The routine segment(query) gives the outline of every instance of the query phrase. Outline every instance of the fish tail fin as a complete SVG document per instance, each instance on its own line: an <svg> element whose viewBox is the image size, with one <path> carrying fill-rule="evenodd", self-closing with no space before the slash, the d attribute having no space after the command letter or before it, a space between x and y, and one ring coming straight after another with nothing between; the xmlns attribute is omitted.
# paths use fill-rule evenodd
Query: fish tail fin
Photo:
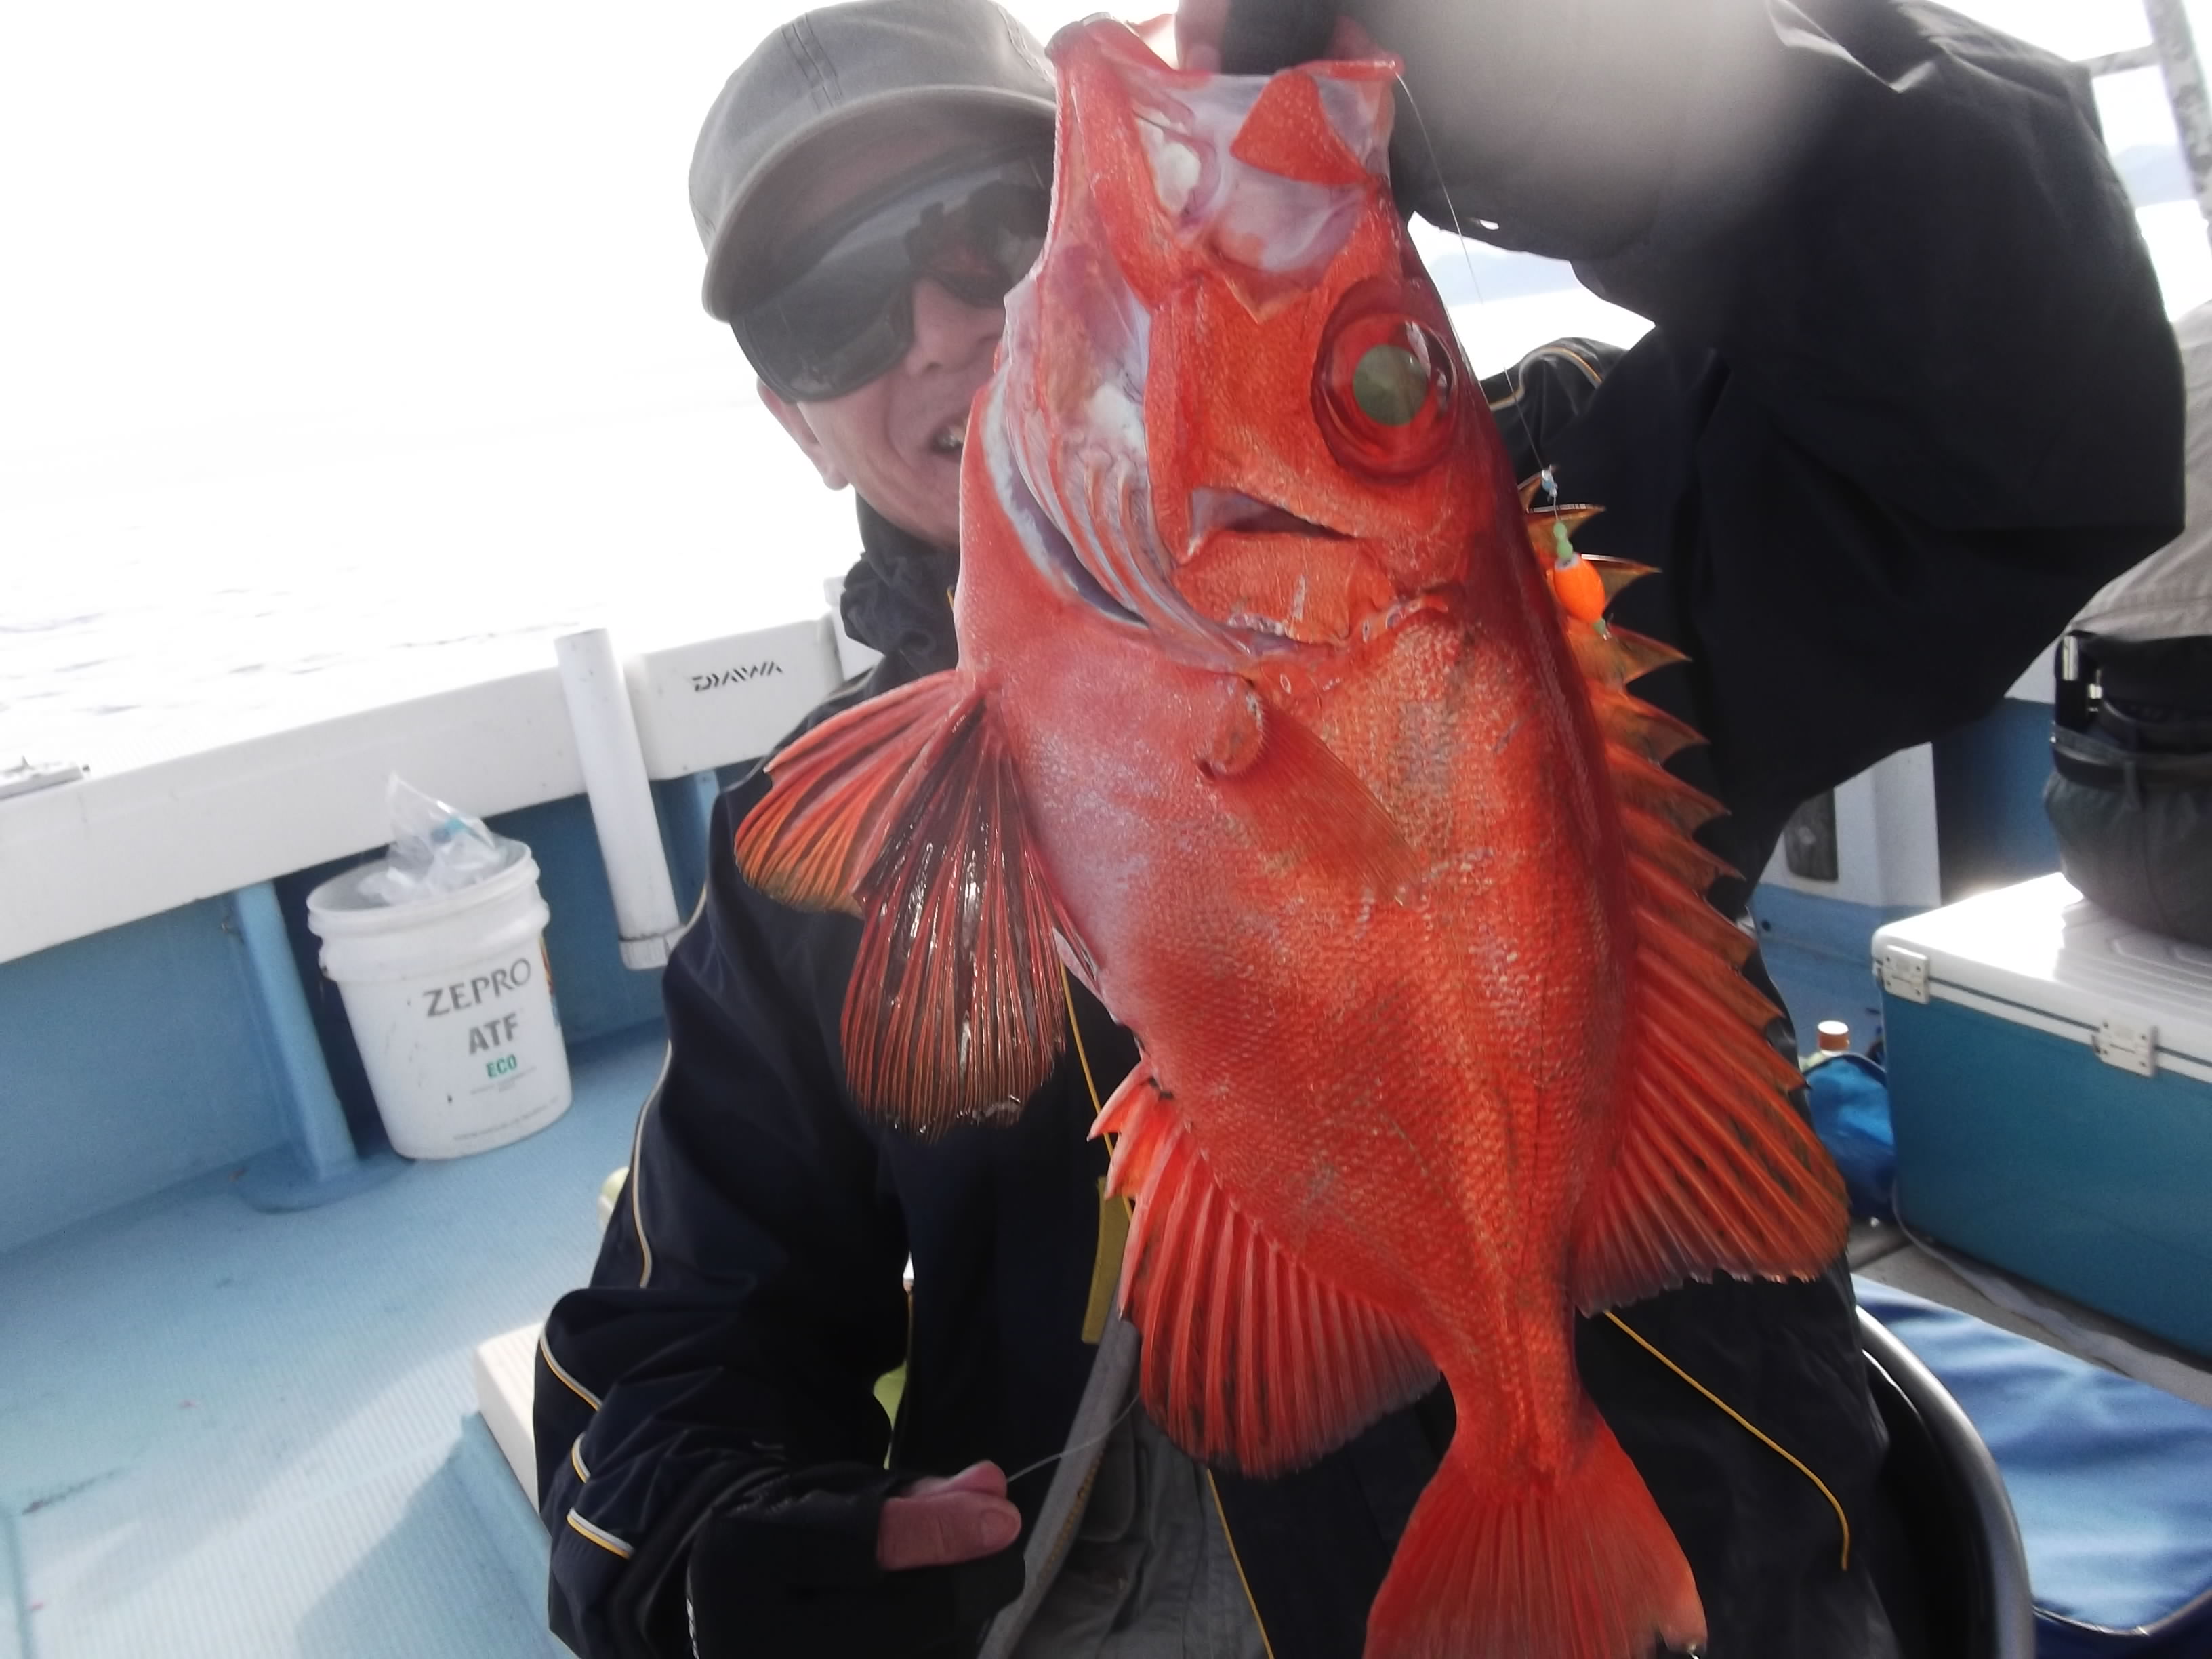
<svg viewBox="0 0 2212 1659"><path fill-rule="evenodd" d="M1591 1414L1574 1460L1548 1480L1498 1479L1460 1439L1419 1498L1370 1615L1365 1654L1368 1659L1646 1659L1658 1641L1680 1650L1703 1645L1705 1620L1689 1565L1635 1468L1610 1431Z"/></svg>

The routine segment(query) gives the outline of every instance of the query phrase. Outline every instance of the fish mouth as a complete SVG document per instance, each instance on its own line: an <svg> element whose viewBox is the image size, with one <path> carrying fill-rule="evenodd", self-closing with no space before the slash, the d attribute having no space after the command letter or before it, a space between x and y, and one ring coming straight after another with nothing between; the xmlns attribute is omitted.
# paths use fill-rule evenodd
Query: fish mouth
<svg viewBox="0 0 2212 1659"><path fill-rule="evenodd" d="M1187 563L1209 536L1219 532L1290 535L1337 541L1355 539L1343 531L1301 517L1285 507L1232 489L1201 487L1191 491L1189 527L1182 560Z"/></svg>

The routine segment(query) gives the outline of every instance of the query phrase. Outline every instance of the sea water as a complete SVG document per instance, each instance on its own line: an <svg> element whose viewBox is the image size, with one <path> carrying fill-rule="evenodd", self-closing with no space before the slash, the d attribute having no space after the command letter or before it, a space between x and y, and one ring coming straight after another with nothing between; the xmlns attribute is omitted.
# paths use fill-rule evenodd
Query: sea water
<svg viewBox="0 0 2212 1659"><path fill-rule="evenodd" d="M142 453L108 476L0 501L0 546L9 549L0 593L0 760L74 761L100 770L159 759L495 676L552 666L555 635L607 625L625 653L819 615L824 577L842 573L859 549L849 497L830 494L757 407L704 403L592 417L577 416L426 441L337 434L325 446L273 437L167 465L165 453Z"/></svg>

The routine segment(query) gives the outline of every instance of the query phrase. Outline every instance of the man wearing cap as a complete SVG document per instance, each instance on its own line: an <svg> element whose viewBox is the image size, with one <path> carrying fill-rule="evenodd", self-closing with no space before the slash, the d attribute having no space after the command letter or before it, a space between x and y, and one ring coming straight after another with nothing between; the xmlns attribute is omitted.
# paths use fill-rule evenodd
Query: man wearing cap
<svg viewBox="0 0 2212 1659"><path fill-rule="evenodd" d="M1251 73L1376 37L1408 61L1393 169L1407 206L1558 257L1658 325L1626 355L1575 341L1544 349L1487 387L1517 463L1609 507L1583 539L1667 572L1623 596L1626 621L1692 656L1638 689L1714 738L1680 764L1734 813L1709 833L1737 868L1757 872L1796 801L1986 708L2097 585L2171 536L2179 521L2179 378L2148 262L2097 136L2084 81L2047 56L1907 0L1188 0L1188 58ZM554 1309L539 1352L535 1416L555 1632L584 1655L879 1654L1349 1656L1406 1518L1451 1432L1447 1395L1387 1418L1307 1471L1260 1483L1196 1469L1130 1403L1135 1338L1109 1305L1127 1218L1103 1196L1092 1105L1133 1063L1133 1044L1078 989L1066 1059L1018 1114L923 1144L870 1127L843 1091L837 1027L857 924L781 908L738 878L730 837L766 785L757 776L718 804L706 895L665 977L671 1045L592 1284ZM885 658L831 708L951 664L960 422L989 372L1004 295L1042 240L1051 83L1034 43L986 0L866 0L787 23L737 70L708 117L691 174L711 313L732 325L769 406L828 483L856 487L863 553L845 591L847 626ZM1923 1621L1841 1269L1812 1285L1692 1285L1629 1310L1665 1361L1586 1322L1577 1364L1690 1557L1720 1659L1919 1659L1956 1628ZM904 1362L896 1433L872 1389Z"/></svg>

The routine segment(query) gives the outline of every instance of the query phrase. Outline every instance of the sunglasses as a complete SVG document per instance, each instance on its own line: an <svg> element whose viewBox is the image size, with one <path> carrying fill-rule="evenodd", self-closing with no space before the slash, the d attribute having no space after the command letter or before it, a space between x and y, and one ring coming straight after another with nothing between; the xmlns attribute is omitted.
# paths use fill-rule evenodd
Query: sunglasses
<svg viewBox="0 0 2212 1659"><path fill-rule="evenodd" d="M749 361L768 386L791 402L823 402L854 391L895 367L912 347L912 287L927 277L968 306L996 306L1033 264L1042 246L1050 202L1051 155L1034 144L981 160L969 155L952 168L905 179L860 200L801 238L772 266L763 298L738 308L731 325Z"/></svg>

